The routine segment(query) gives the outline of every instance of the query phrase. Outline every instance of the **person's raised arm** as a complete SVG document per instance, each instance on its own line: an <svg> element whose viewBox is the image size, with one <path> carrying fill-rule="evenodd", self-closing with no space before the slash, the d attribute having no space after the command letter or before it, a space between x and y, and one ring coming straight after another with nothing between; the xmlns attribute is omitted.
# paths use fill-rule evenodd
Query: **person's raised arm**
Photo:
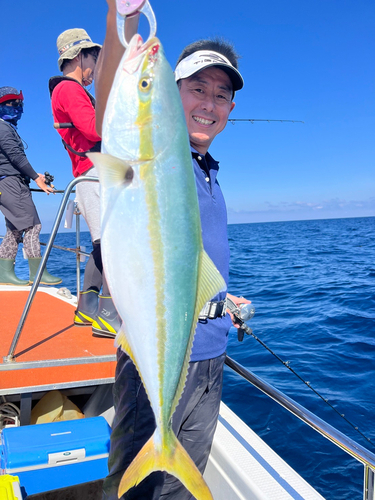
<svg viewBox="0 0 375 500"><path fill-rule="evenodd" d="M115 74L124 52L124 48L120 41L117 33L116 18L116 4L115 0L107 0L108 6L106 33L104 43L99 55L95 70L96 122L96 131L100 137L102 134L102 124L107 100L111 89ZM139 13L134 16L127 18L125 24L125 28L126 38L129 43L133 35L137 33L139 20Z"/></svg>

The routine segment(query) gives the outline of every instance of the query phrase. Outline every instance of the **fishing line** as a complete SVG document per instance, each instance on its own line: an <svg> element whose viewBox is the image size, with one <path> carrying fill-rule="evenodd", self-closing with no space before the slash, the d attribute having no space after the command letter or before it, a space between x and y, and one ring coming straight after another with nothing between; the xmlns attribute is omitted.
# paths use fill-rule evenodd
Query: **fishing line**
<svg viewBox="0 0 375 500"><path fill-rule="evenodd" d="M373 446L375 446L371 439L369 438L360 431L358 427L345 417L345 414L340 413L331 403L329 403L328 399L323 397L319 392L312 387L309 381L305 381L294 369L290 367L290 361L284 361L258 337L252 332L251 328L247 327L246 333L251 335L277 359L296 376L308 387L321 399L331 408L342 418L357 432L364 438ZM246 324L240 326L245 329Z"/></svg>
<svg viewBox="0 0 375 500"><path fill-rule="evenodd" d="M304 125L304 121L296 120L273 119L240 119L230 118L227 120L233 124L231 125L235 125L235 122L251 122L252 124L255 122L282 122L299 123L303 123Z"/></svg>
<svg viewBox="0 0 375 500"><path fill-rule="evenodd" d="M290 367L290 361L284 361L258 337L253 332L251 328L245 323L252 318L255 312L255 308L249 304L235 304L230 297L227 296L227 306L233 316L235 323L240 326L237 328L238 340L242 342L245 333L252 336L277 359L308 387L321 399L342 418L356 431L372 445L374 446L370 438L369 438L360 431L358 427L345 417L345 414L340 413L333 405L316 390L311 385L309 381L305 381L294 369Z"/></svg>

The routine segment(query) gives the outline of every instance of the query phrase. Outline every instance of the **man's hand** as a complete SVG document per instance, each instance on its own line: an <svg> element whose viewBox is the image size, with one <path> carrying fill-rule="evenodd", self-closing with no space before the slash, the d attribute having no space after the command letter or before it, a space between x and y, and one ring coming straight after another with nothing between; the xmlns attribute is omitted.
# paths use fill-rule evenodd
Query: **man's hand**
<svg viewBox="0 0 375 500"><path fill-rule="evenodd" d="M113 11L111 12L115 13L117 12L117 9L116 0L106 0L107 2L109 11Z"/></svg>
<svg viewBox="0 0 375 500"><path fill-rule="evenodd" d="M120 41L118 36L116 19L117 11L115 0L107 0L108 8L106 34L102 49L101 49L95 69L95 89L96 105L95 109L96 113L96 130L99 136L102 136L102 124L107 101L117 69L125 50ZM139 20L139 14L126 19L125 24L126 39L129 42L133 36L137 33Z"/></svg>
<svg viewBox="0 0 375 500"><path fill-rule="evenodd" d="M251 301L246 299L243 297L237 297L227 293L228 298L238 307L242 304L249 304L252 302ZM233 314L231 313L229 309L227 309L227 312L230 314L233 324L236 328L240 328L241 324L240 326L237 322L236 324Z"/></svg>
<svg viewBox="0 0 375 500"><path fill-rule="evenodd" d="M47 193L48 196L51 193L55 193L55 190L50 186L45 183L45 177L44 175L39 173L37 178L35 180L36 183L40 189Z"/></svg>

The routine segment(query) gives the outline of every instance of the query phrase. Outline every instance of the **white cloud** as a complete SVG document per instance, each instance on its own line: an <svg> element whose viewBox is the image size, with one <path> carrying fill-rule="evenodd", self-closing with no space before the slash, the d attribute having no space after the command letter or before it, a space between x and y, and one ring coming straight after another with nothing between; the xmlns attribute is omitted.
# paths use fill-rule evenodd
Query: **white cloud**
<svg viewBox="0 0 375 500"><path fill-rule="evenodd" d="M228 223L264 222L273 221L302 220L313 219L359 217L375 216L375 197L372 197L364 201L352 201L341 200L337 198L317 203L300 201L290 202L279 202L277 203L265 202L265 208L257 210L245 210L237 211L228 206Z"/></svg>

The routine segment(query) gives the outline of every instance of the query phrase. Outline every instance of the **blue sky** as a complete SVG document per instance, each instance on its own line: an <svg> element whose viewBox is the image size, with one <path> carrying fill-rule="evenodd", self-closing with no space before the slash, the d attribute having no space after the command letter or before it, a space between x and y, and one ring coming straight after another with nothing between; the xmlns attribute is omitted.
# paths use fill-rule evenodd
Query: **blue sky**
<svg viewBox="0 0 375 500"><path fill-rule="evenodd" d="M230 5L223 0L191 0L187 2L150 0L158 22L158 34L172 67L184 45L202 37L220 35L232 41L241 56L240 69L245 81L245 88L237 94L233 118L289 119L302 120L306 123L244 123L230 124L211 146L210 153L221 162L219 179L227 201L229 223L367 216L375 216L375 143L374 139L375 123L375 4L373 0L284 0L241 1ZM48 171L54 175L56 187L63 190L72 178L70 161L52 124L48 85L48 77L58 74L56 38L65 28L84 27L95 42L102 43L104 38L107 5L104 0L27 1L20 0L15 13L12 2L2 2L2 20L0 55L0 85L11 85L23 90L25 98L25 112L19 126L19 132L29 145L27 156L37 172ZM43 225L42 233L49 230L61 197L33 194ZM4 222L0 219L0 235L4 230Z"/></svg>

